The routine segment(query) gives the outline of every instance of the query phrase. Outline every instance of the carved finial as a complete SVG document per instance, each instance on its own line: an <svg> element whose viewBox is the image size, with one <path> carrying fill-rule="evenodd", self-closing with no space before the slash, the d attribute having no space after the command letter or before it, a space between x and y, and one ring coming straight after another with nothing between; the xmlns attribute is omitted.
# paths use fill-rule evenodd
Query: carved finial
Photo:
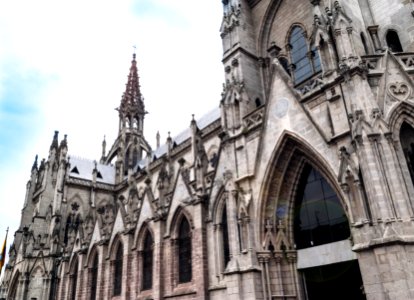
<svg viewBox="0 0 414 300"><path fill-rule="evenodd" d="M65 148L67 148L67 133L66 135L65 133L64 138L61 142L59 147L60 149Z"/></svg>
<svg viewBox="0 0 414 300"><path fill-rule="evenodd" d="M137 59L136 58L136 45L134 45L133 48L134 49L133 52L133 60Z"/></svg>
<svg viewBox="0 0 414 300"><path fill-rule="evenodd" d="M105 134L102 142L102 157L105 157L106 153L106 137Z"/></svg>
<svg viewBox="0 0 414 300"><path fill-rule="evenodd" d="M273 227L273 223L272 223L271 219L267 219L266 222L265 227L267 232L268 231L272 231Z"/></svg>
<svg viewBox="0 0 414 300"><path fill-rule="evenodd" d="M36 155L35 158L35 160L32 167L32 171L35 170L37 170L38 164L38 155Z"/></svg>
<svg viewBox="0 0 414 300"><path fill-rule="evenodd" d="M160 135L159 131L157 131L156 138L156 148L159 148L160 146Z"/></svg>
<svg viewBox="0 0 414 300"><path fill-rule="evenodd" d="M54 148L56 148L57 150L58 146L58 137L59 131L55 131L54 134L54 135L50 148L51 151Z"/></svg>

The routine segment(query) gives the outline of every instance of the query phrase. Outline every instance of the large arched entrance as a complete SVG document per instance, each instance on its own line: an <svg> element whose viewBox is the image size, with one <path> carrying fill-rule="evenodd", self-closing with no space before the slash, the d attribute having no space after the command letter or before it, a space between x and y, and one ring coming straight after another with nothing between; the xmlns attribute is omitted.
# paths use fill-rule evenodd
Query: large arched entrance
<svg viewBox="0 0 414 300"><path fill-rule="evenodd" d="M269 269L270 276L263 275L265 293L271 299L305 299L309 300L338 299L365 299L362 280L356 254L352 251L350 227L348 221L348 213L343 207L347 207L343 199L335 178L322 157L310 148L293 137L288 136L281 143L272 163L269 167L269 180L266 184L264 196L267 201L262 210L264 231L263 238L263 251L258 254L259 261L264 269Z"/></svg>
<svg viewBox="0 0 414 300"><path fill-rule="evenodd" d="M306 299L351 299L355 300L364 299L363 286L358 263L349 247L350 230L347 217L336 192L318 170L306 163L302 171L299 182L293 211L294 211L293 221L295 246L298 251L298 267L301 277Z"/></svg>

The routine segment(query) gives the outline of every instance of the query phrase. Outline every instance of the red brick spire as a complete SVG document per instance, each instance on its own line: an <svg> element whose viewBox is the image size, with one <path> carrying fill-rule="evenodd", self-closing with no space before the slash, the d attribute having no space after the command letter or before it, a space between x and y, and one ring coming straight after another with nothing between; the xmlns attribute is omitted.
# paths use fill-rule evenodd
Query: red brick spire
<svg viewBox="0 0 414 300"><path fill-rule="evenodd" d="M131 61L131 65L127 83L126 84L126 89L122 97L120 106L119 111L122 115L129 114L135 115L136 114L145 114L145 111L143 99L140 89L139 79L136 59L136 55L134 52L133 56L133 60Z"/></svg>

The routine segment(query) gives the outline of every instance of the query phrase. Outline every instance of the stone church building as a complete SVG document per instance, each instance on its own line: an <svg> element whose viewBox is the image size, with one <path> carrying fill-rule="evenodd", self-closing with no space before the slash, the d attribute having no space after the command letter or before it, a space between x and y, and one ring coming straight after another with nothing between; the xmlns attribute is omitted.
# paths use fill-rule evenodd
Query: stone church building
<svg viewBox="0 0 414 300"><path fill-rule="evenodd" d="M223 43L223 67L225 82L217 109L198 120L193 119L181 134L151 148L144 135L144 117L146 113L140 89L137 62L134 55L119 107L119 133L110 148L103 141L101 157L91 161L70 155L67 138L54 135L47 159L34 161L22 210L21 223L9 252L10 259L0 286L0 299L20 300L175 299L278 299L282 300L349 299L414 299L414 2L409 0L222 0L224 12L220 32Z"/></svg>

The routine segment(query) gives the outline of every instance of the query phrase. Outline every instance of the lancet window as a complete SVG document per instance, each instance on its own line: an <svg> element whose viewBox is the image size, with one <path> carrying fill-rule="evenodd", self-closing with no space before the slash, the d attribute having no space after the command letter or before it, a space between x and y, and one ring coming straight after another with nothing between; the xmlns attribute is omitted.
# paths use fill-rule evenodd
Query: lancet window
<svg viewBox="0 0 414 300"><path fill-rule="evenodd" d="M190 225L187 219L183 217L180 224L179 228L178 241L178 258L179 266L178 264L179 278L180 283L190 282L192 279L192 243Z"/></svg>
<svg viewBox="0 0 414 300"><path fill-rule="evenodd" d="M142 278L142 289L144 290L148 290L152 288L153 268L153 250L154 244L153 239L151 233L147 230L146 235L144 241L142 253L142 264L143 266L142 270L143 274Z"/></svg>
<svg viewBox="0 0 414 300"><path fill-rule="evenodd" d="M293 71L293 75L294 83L298 84L311 77L317 72L321 71L321 64L320 60L319 55L316 49L310 49L306 40L304 30L299 26L294 26L290 33L289 40L289 48L291 60L291 66Z"/></svg>
<svg viewBox="0 0 414 300"><path fill-rule="evenodd" d="M99 258L98 254L95 254L94 256L92 265L90 269L90 299L92 300L96 300L97 289L98 279L98 272L99 262Z"/></svg>
<svg viewBox="0 0 414 300"><path fill-rule="evenodd" d="M229 237L228 230L227 213L227 209L226 204L223 209L221 221L222 239L223 250L224 268L230 260L230 256Z"/></svg>
<svg viewBox="0 0 414 300"><path fill-rule="evenodd" d="M114 267L113 278L113 295L116 296L121 295L122 291L122 283L123 263L123 246L120 242L117 248L115 259L113 262Z"/></svg>
<svg viewBox="0 0 414 300"><path fill-rule="evenodd" d="M70 274L70 299L72 300L76 300L77 285L78 275L78 261L77 257L76 257L73 262L73 265L72 270Z"/></svg>

